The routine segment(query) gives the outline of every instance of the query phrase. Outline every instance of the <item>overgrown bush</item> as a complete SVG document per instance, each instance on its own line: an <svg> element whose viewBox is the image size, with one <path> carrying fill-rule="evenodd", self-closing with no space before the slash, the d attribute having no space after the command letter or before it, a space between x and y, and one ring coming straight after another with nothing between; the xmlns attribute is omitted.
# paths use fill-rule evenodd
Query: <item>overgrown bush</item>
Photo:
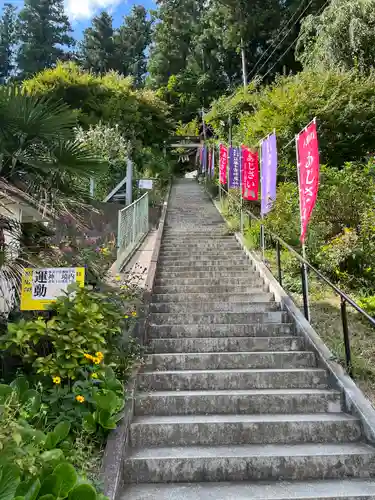
<svg viewBox="0 0 375 500"><path fill-rule="evenodd" d="M170 117L168 105L160 99L151 91L139 90L135 89L131 78L122 76L114 72L110 72L102 76L97 75L83 70L73 63L60 63L54 68L45 70L29 80L23 82L23 88L33 95L49 97L55 101L63 101L76 111L79 122L85 129L90 125L96 125L101 121L112 126L118 125L123 135L127 141L131 141L134 147L137 143L146 146L156 145L159 147L173 128L173 122Z"/></svg>
<svg viewBox="0 0 375 500"><path fill-rule="evenodd" d="M235 143L256 147L261 139L275 129L277 134L280 164L278 173L290 180L296 180L296 169L290 169L290 163L295 164L294 136L315 117L317 117L321 162L333 167L341 167L345 162L363 160L373 149L375 134L374 130L375 116L374 98L375 88L375 73L364 75L354 70L349 72L306 70L296 75L277 78L274 83L268 86L251 85L246 93L240 88L235 95L221 99L213 104L211 111L206 116L207 121L213 125L221 140L226 141L228 137L228 126L225 122L231 115L233 123L233 138Z"/></svg>

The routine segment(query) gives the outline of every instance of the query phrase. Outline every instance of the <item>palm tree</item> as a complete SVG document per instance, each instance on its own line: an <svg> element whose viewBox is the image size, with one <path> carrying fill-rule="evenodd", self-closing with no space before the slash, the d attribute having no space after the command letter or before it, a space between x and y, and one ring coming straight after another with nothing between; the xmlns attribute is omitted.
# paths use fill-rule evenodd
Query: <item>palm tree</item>
<svg viewBox="0 0 375 500"><path fill-rule="evenodd" d="M78 116L66 104L53 102L48 99L31 96L16 87L0 87L0 191L12 191L44 211L58 216L67 211L70 215L78 213L77 209L82 207L89 200L88 189L88 180L102 172L106 165L102 160L94 156L85 144L75 139L75 128ZM5 234L19 235L20 226L6 214L3 206L0 224L0 282L9 284L11 288L18 288L21 270L26 263L14 258L14 253L6 242Z"/></svg>

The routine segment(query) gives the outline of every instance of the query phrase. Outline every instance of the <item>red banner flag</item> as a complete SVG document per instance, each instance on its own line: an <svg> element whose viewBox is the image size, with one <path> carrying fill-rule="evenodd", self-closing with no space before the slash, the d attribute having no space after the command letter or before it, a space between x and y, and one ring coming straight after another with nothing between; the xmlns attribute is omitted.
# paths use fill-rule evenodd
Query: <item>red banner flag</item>
<svg viewBox="0 0 375 500"><path fill-rule="evenodd" d="M221 145L220 146L220 164L219 162L220 168L220 175L219 180L221 184L226 184L227 180L227 172L228 154L228 150L225 146Z"/></svg>
<svg viewBox="0 0 375 500"><path fill-rule="evenodd" d="M317 198L319 183L319 156L316 123L315 121L309 125L299 134L297 139L298 159L299 186L300 198L301 232L301 243L305 240L307 228Z"/></svg>
<svg viewBox="0 0 375 500"><path fill-rule="evenodd" d="M242 195L244 200L254 201L258 200L259 186L259 169L258 152L253 152L248 148L242 145Z"/></svg>

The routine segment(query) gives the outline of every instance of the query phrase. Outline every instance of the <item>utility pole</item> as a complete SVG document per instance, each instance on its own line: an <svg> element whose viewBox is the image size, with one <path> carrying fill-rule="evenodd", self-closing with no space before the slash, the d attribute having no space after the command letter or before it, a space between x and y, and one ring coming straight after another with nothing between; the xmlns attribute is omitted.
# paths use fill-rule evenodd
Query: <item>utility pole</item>
<svg viewBox="0 0 375 500"><path fill-rule="evenodd" d="M206 129L205 121L204 116L205 112L203 106L201 110L202 116L202 120L203 130L204 140L206 141L207 138Z"/></svg>
<svg viewBox="0 0 375 500"><path fill-rule="evenodd" d="M241 48L242 66L243 80L244 90L246 91L248 86L247 75L247 65L245 49L243 37L241 35Z"/></svg>
<svg viewBox="0 0 375 500"><path fill-rule="evenodd" d="M127 160L126 185L126 206L130 205L132 202L132 191L133 171L133 165L132 161L129 157Z"/></svg>

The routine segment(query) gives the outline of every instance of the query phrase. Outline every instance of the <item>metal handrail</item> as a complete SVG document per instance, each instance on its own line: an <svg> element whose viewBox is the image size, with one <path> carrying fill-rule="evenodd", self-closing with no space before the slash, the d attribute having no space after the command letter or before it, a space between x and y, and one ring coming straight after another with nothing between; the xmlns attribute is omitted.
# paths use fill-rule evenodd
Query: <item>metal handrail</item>
<svg viewBox="0 0 375 500"><path fill-rule="evenodd" d="M118 223L117 246L117 258L122 257L124 260L134 249L148 231L149 229L149 194L147 191L145 194L131 204L118 211Z"/></svg>
<svg viewBox="0 0 375 500"><path fill-rule="evenodd" d="M244 209L241 203L226 190L220 184L219 189L221 198L221 190L225 193L234 201L239 205L241 213L241 221L243 211L251 218L260 223L260 241L262 238L262 232L268 234L276 243L276 259L278 271L278 281L282 287L282 269L281 262L280 245L288 250L301 264L301 270L302 288L304 308L304 313L307 320L310 321L309 312L308 284L306 280L305 266L309 269L340 296L340 306L342 323L345 349L346 365L349 374L353 376L350 341L346 305L348 304L369 321L372 326L375 327L375 319L365 311L352 299L344 292L334 284L291 246L280 237L265 226L262 219L254 214L248 209ZM264 262L264 255L262 251L262 259Z"/></svg>

